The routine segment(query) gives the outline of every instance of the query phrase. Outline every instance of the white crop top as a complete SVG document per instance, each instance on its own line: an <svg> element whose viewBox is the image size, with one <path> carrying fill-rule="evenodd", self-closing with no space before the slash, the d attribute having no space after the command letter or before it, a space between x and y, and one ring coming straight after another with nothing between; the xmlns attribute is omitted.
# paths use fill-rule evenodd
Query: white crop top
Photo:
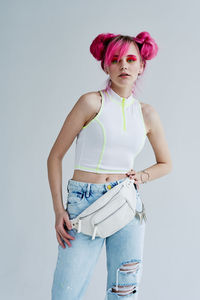
<svg viewBox="0 0 200 300"><path fill-rule="evenodd" d="M127 98L123 98L117 94L110 86L108 89L100 90L100 92L102 99L101 107L97 115L85 126L81 130L77 136L76 143L74 169L84 170L89 172L100 173L125 173L132 169L133 169L135 157L137 156L144 146L146 138L146 130L140 103L133 95L133 94Z"/></svg>

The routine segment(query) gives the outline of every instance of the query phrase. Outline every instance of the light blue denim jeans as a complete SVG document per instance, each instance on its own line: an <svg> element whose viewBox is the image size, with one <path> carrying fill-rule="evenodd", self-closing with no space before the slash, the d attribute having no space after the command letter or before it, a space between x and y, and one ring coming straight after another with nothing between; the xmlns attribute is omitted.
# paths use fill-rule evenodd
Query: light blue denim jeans
<svg viewBox="0 0 200 300"><path fill-rule="evenodd" d="M52 300L81 300L84 296L105 240L107 265L107 285L106 294L104 300L109 300L124 299L134 300L138 299L139 285L142 273L143 261L143 252L146 217L143 203L139 193L135 184L137 199L137 213L133 220L117 232L106 238L97 237L92 241L91 236L79 233L74 228L70 230L66 229L69 234L76 238L70 241L72 246L70 248L64 240L65 248L58 244L58 256L53 278L52 291ZM102 184L98 184L82 182L69 179L67 187L68 194L67 197L66 207L70 220L74 218L101 196L109 190L108 186L113 187L128 177L122 179Z"/></svg>

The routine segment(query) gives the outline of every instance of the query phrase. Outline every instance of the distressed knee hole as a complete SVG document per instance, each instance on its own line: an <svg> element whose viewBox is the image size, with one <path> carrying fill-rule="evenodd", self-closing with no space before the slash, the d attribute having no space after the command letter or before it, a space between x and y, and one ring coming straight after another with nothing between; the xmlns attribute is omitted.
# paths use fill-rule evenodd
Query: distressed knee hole
<svg viewBox="0 0 200 300"><path fill-rule="evenodd" d="M119 284L118 275L119 275L118 273L133 274L137 273L137 272L139 268L140 263L138 260L137 262L133 262L122 264L122 266L117 269L116 280L116 285L112 288L112 292L116 293L120 296L123 296L131 294L136 292L136 285L133 284L129 285L123 285L123 286Z"/></svg>
<svg viewBox="0 0 200 300"><path fill-rule="evenodd" d="M121 268L120 266L120 271L126 272L129 273L136 272L138 270L139 266L139 262L134 262L132 263L124 264Z"/></svg>
<svg viewBox="0 0 200 300"><path fill-rule="evenodd" d="M116 293L120 296L124 296L134 293L136 293L136 287L135 285L121 286L119 285L118 287L116 286L112 288L112 292L115 293Z"/></svg>

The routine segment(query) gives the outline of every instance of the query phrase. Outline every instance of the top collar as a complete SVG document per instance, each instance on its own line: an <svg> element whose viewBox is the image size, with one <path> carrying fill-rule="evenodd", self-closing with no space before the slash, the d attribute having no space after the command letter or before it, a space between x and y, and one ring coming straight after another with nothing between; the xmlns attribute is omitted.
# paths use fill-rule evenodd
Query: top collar
<svg viewBox="0 0 200 300"><path fill-rule="evenodd" d="M129 104L133 103L134 99L133 94L131 94L128 98L122 97L115 92L110 86L107 90L107 92L111 100L116 101L120 103L124 102L121 100L125 99L125 105L128 104Z"/></svg>

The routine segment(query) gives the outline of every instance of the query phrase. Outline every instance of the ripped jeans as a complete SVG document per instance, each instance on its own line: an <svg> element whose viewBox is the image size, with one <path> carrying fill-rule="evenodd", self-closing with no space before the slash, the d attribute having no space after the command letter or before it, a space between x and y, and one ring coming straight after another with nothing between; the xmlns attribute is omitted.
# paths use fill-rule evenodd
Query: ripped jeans
<svg viewBox="0 0 200 300"><path fill-rule="evenodd" d="M133 220L117 232L106 238L96 237L93 241L90 236L81 233L77 233L76 229L67 230L70 235L75 236L75 240L70 240L72 246L70 248L63 239L66 248L62 248L58 243L58 254L56 266L54 273L51 293L52 295L52 300L79 300L83 299L85 293L105 240L107 265L107 285L106 294L104 300L126 299L133 300L138 299L139 285L142 273L143 261L143 252L146 217L145 212L144 205L140 197L139 193L135 184L137 199L137 204L136 208L137 212ZM66 207L70 219L74 218L101 196L114 186L126 179L127 177L122 179L102 184L81 182L69 179L67 187L68 193Z"/></svg>

